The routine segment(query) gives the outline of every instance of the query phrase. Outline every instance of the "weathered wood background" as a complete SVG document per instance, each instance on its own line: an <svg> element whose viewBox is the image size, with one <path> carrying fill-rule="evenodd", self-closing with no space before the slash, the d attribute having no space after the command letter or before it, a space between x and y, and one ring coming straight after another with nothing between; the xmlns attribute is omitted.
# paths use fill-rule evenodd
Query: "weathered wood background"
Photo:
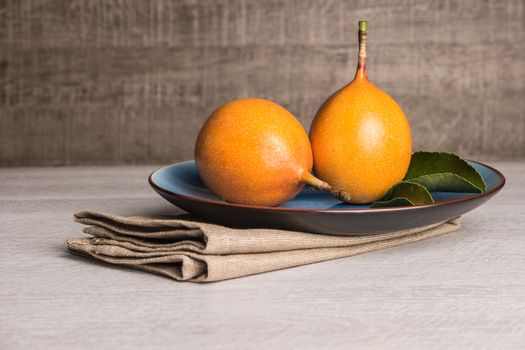
<svg viewBox="0 0 525 350"><path fill-rule="evenodd" d="M453 151L469 157L499 159L525 159L525 4L523 0L499 1L462 0L434 1L368 0L364 1L258 0L147 1L101 0L70 1L60 0L7 0L0 3L0 166L37 165L137 163L169 162L192 158L194 140L201 124L215 107L233 98L255 96L268 98L282 104L298 117L307 129L317 108L327 96L352 78L356 63L356 22L360 19L369 19L369 75L374 82L393 96L403 107L411 123L415 149L433 149Z"/></svg>

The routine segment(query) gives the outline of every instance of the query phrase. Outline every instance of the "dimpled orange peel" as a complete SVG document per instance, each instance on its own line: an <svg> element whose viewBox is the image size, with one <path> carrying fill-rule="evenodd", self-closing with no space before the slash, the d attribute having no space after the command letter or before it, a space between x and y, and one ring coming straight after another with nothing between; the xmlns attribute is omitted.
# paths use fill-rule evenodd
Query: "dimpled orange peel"
<svg viewBox="0 0 525 350"><path fill-rule="evenodd" d="M195 147L195 161L202 180L209 189L225 201L242 204L262 206L276 206L296 196L306 183L318 189L327 191L344 201L349 201L349 196L315 177L311 174L312 164L312 153L308 136L303 127L295 117L283 107L271 101L255 99L240 99L224 104L212 113L200 130Z"/></svg>
<svg viewBox="0 0 525 350"><path fill-rule="evenodd" d="M359 40L358 66L354 80L330 96L319 109L311 125L310 136L314 160L314 170L319 178L349 193L352 197L351 203L368 203L381 199L391 187L403 179L408 169L411 157L411 134L408 122L401 108L391 97L371 83L368 79L366 69L366 49L367 21L360 21L358 34Z"/></svg>

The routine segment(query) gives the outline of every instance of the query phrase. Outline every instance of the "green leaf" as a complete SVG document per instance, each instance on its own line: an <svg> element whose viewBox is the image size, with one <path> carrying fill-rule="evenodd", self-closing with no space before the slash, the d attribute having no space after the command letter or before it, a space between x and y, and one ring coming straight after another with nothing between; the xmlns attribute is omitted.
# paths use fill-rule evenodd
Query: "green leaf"
<svg viewBox="0 0 525 350"><path fill-rule="evenodd" d="M420 184L406 181L403 181L392 187L385 196L382 201L372 203L371 207L376 208L398 206L405 206L426 205L434 203L432 196L426 188Z"/></svg>
<svg viewBox="0 0 525 350"><path fill-rule="evenodd" d="M456 155L451 153L439 152L415 152L412 156L410 165L404 180L420 184L424 186L430 191L453 192L473 192L477 193L486 191L486 186L480 174L467 162Z"/></svg>
<svg viewBox="0 0 525 350"><path fill-rule="evenodd" d="M412 182L417 183L425 187L428 191L433 192L459 192L480 193L483 191L462 177L452 173L439 173L437 174L433 174L421 176L410 180Z"/></svg>

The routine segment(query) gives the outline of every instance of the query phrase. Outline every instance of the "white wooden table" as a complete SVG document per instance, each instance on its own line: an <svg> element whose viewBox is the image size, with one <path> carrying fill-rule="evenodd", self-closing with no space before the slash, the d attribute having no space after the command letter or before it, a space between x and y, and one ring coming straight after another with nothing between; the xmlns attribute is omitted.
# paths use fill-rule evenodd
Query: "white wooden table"
<svg viewBox="0 0 525 350"><path fill-rule="evenodd" d="M369 349L451 349L456 348L525 349L525 163L517 163L491 163L507 175L507 185L501 193L482 207L466 216L460 232L397 248L344 259L207 285L183 283L138 271L106 265L69 254L64 247L65 238L80 235L81 226L72 221L72 213L84 209L98 209L123 214L173 213L175 209L151 191L145 178L154 167L101 167L0 169L0 349L129 349L166 348L245 349L254 348L297 349L346 349L350 347Z"/></svg>

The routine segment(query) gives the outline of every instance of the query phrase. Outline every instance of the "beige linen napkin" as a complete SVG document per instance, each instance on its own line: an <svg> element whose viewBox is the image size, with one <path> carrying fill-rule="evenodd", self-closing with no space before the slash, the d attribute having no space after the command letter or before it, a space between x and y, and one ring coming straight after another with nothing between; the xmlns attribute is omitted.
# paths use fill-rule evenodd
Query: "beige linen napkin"
<svg viewBox="0 0 525 350"><path fill-rule="evenodd" d="M371 235L351 236L332 236L264 228L238 229L196 221L187 215L168 217L150 217L134 216L126 217L98 212L84 211L75 215L75 221L89 226L83 230L92 238L71 239L66 241L68 247L72 252L90 256L96 259L114 264L123 265L167 276L181 281L202 282L212 282L350 256L410 243L448 233L458 230L461 217L439 224L415 229Z"/></svg>

